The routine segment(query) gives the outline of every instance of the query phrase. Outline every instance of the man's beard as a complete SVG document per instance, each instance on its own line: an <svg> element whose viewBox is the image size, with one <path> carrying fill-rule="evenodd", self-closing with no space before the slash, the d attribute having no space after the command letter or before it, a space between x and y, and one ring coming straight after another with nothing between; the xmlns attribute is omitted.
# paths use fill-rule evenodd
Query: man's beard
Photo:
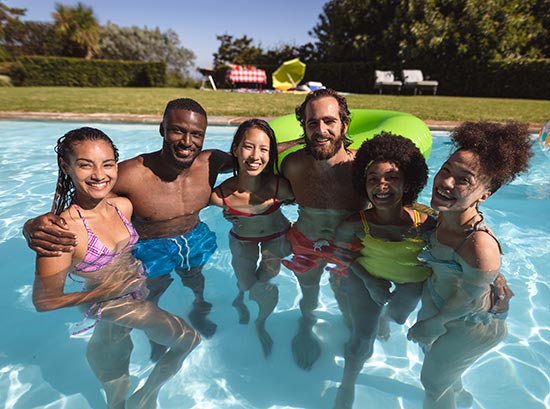
<svg viewBox="0 0 550 409"><path fill-rule="evenodd" d="M330 142L325 146L320 146L315 144L313 140L316 138L316 134L312 135L311 138L306 137L305 139L306 145L305 149L314 159L319 160L327 160L333 157L341 148L345 139L345 135L343 132L338 139L330 139Z"/></svg>
<svg viewBox="0 0 550 409"><path fill-rule="evenodd" d="M191 155L185 158L181 158L176 154L174 146L170 146L170 145L166 143L163 145L163 149L167 149L170 152L172 164L178 169L183 170L190 168L194 161L198 156L200 152L193 151Z"/></svg>

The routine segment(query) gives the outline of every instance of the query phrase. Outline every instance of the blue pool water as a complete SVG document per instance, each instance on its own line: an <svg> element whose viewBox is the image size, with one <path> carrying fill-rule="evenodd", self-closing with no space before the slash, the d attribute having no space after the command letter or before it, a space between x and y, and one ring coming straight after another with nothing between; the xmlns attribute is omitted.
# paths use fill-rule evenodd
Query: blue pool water
<svg viewBox="0 0 550 409"><path fill-rule="evenodd" d="M99 127L111 136L120 149L122 159L161 148L157 125L18 121L0 121L1 148L0 153L0 311L0 407L19 409L36 408L100 408L104 406L102 392L85 359L86 336L71 339L68 326L83 318L75 308L40 314L34 311L31 298L35 254L26 247L20 232L24 220L50 210L57 171L53 149L56 139L68 130L85 125ZM236 293L236 282L231 268L227 239L229 224L222 217L219 209L207 208L200 215L218 235L219 249L205 267L206 297L214 306L210 318L218 324L218 331L212 339L204 341L186 360L182 369L160 392L160 408L221 408L270 409L295 408L318 409L331 407L342 375L343 363L342 352L348 333L342 321L325 277L317 314L320 319L314 330L323 341L323 355L309 372L302 371L293 363L290 344L297 328L300 292L291 272L283 268L275 282L280 288L280 300L275 312L267 321L267 328L275 341L272 356L265 361L252 324L240 325L231 303ZM509 334L506 340L475 363L464 375L464 384L475 396L474 408L524 409L550 408L550 177L550 159L537 144L530 172L495 194L482 207L488 221L504 247L503 271L515 293L508 320ZM405 334L409 322L402 328L393 324L390 341L375 343L375 355L367 363L358 379L355 408L420 409L423 393L419 378L422 355L417 346L406 341ZM148 343L141 333L135 332L131 371L135 387L151 368ZM163 308L186 317L191 308L192 294L175 281L161 301ZM434 133L434 148L429 160L431 178L451 149L445 133ZM227 150L235 127L209 127L205 146ZM296 215L296 206L284 209L292 221ZM421 196L420 201L429 204L429 187ZM247 302L254 318L256 314L255 304Z"/></svg>

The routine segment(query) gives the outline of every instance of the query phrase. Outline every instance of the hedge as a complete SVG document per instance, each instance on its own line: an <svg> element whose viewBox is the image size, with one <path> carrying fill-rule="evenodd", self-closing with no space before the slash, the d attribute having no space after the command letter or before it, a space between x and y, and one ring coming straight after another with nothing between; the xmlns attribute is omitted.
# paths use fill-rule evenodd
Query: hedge
<svg viewBox="0 0 550 409"><path fill-rule="evenodd" d="M166 83L166 64L162 62L145 62L98 60L86 60L77 58L30 56L24 56L17 59L11 68L10 76L15 86L70 86L93 87L163 87Z"/></svg>
<svg viewBox="0 0 550 409"><path fill-rule="evenodd" d="M374 69L393 70L399 78L401 68L416 69L421 69L425 75L439 82L438 95L511 98L550 99L550 59L541 59L537 60L508 60L494 61L481 65L475 65L471 64L448 70L439 69L437 65L426 67L419 66L401 67L397 64L393 66L376 66L372 63L307 63L305 76L302 82L315 81L321 82L326 86L341 91L357 93L375 93L374 86ZM271 75L279 66L266 65L257 67L266 70L268 81L267 87L271 88ZM226 67L215 72L216 84L221 85L224 81Z"/></svg>

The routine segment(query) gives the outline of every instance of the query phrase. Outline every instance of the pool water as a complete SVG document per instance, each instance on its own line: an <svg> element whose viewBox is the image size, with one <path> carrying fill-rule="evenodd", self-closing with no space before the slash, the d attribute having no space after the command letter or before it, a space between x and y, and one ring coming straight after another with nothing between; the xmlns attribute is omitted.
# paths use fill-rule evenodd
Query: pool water
<svg viewBox="0 0 550 409"><path fill-rule="evenodd" d="M110 135L119 148L122 160L161 147L157 125L22 121L0 121L2 148L0 152L0 258L3 266L0 276L0 408L104 408L102 390L85 361L86 335L71 338L69 326L83 318L76 309L70 308L40 314L34 311L31 298L35 254L27 248L21 234L21 227L25 220L49 210L54 191L57 169L53 147L57 138L69 130L83 125L98 127ZM322 355L310 371L302 371L293 362L290 344L297 328L301 293L292 273L284 268L274 280L280 291L278 307L267 322L267 329L275 341L270 359L264 359L252 322L257 312L256 304L247 300L252 318L249 325L240 325L231 303L237 292L236 281L230 263L227 235L230 226L217 208L206 208L200 216L217 234L219 248L204 268L206 279L206 299L214 304L210 318L219 325L215 337L204 341L186 360L180 372L162 388L159 399L160 408L247 408L254 409L297 408L316 409L332 407L343 369L343 346L348 336L325 276L323 280L315 330L323 343ZM508 319L509 334L505 341L477 361L463 376L464 385L474 396L474 408L529 409L550 407L550 190L550 159L537 144L530 172L503 188L482 206L486 219L504 247L503 271L515 293ZM375 343L375 355L366 363L357 381L355 408L421 409L423 393L419 378L422 354L417 345L406 341L406 329L412 324L410 320L403 328L392 324L390 341ZM142 333L133 331L134 347L131 366L134 387L145 378L151 367L148 342ZM162 307L185 318L191 309L192 293L178 282L174 282L161 300ZM431 179L451 150L446 134L434 132L434 147L429 160L430 181L418 201L429 204ZM228 149L235 127L212 127L208 129L205 148ZM296 205L283 209L292 221L296 216Z"/></svg>

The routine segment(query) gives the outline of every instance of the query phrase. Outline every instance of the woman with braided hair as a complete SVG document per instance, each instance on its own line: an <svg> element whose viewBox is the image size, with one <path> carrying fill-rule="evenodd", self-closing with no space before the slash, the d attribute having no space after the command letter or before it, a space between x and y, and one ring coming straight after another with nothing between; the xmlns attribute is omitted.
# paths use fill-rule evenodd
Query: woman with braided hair
<svg viewBox="0 0 550 409"><path fill-rule="evenodd" d="M128 199L112 195L111 191L117 179L118 151L109 137L98 129L86 127L70 131L58 140L56 148L59 172L52 212L62 216L77 237L77 244L72 253L64 253L58 257L37 256L33 295L33 301L37 311L45 311L78 305L85 313L85 318L95 318L95 323L77 332L94 329L88 345L87 356L90 366L104 387L109 408L155 408L159 389L169 379L178 372L185 358L200 342L200 336L184 320L161 309L145 299L148 293L142 263L132 256L131 249L139 237L130 222L133 207ZM130 331L134 328L142 329L150 339L169 348L156 364L145 383L127 400L127 393L130 387L129 366L132 347ZM65 293L64 287L67 276L80 278L84 284L82 291Z"/></svg>

